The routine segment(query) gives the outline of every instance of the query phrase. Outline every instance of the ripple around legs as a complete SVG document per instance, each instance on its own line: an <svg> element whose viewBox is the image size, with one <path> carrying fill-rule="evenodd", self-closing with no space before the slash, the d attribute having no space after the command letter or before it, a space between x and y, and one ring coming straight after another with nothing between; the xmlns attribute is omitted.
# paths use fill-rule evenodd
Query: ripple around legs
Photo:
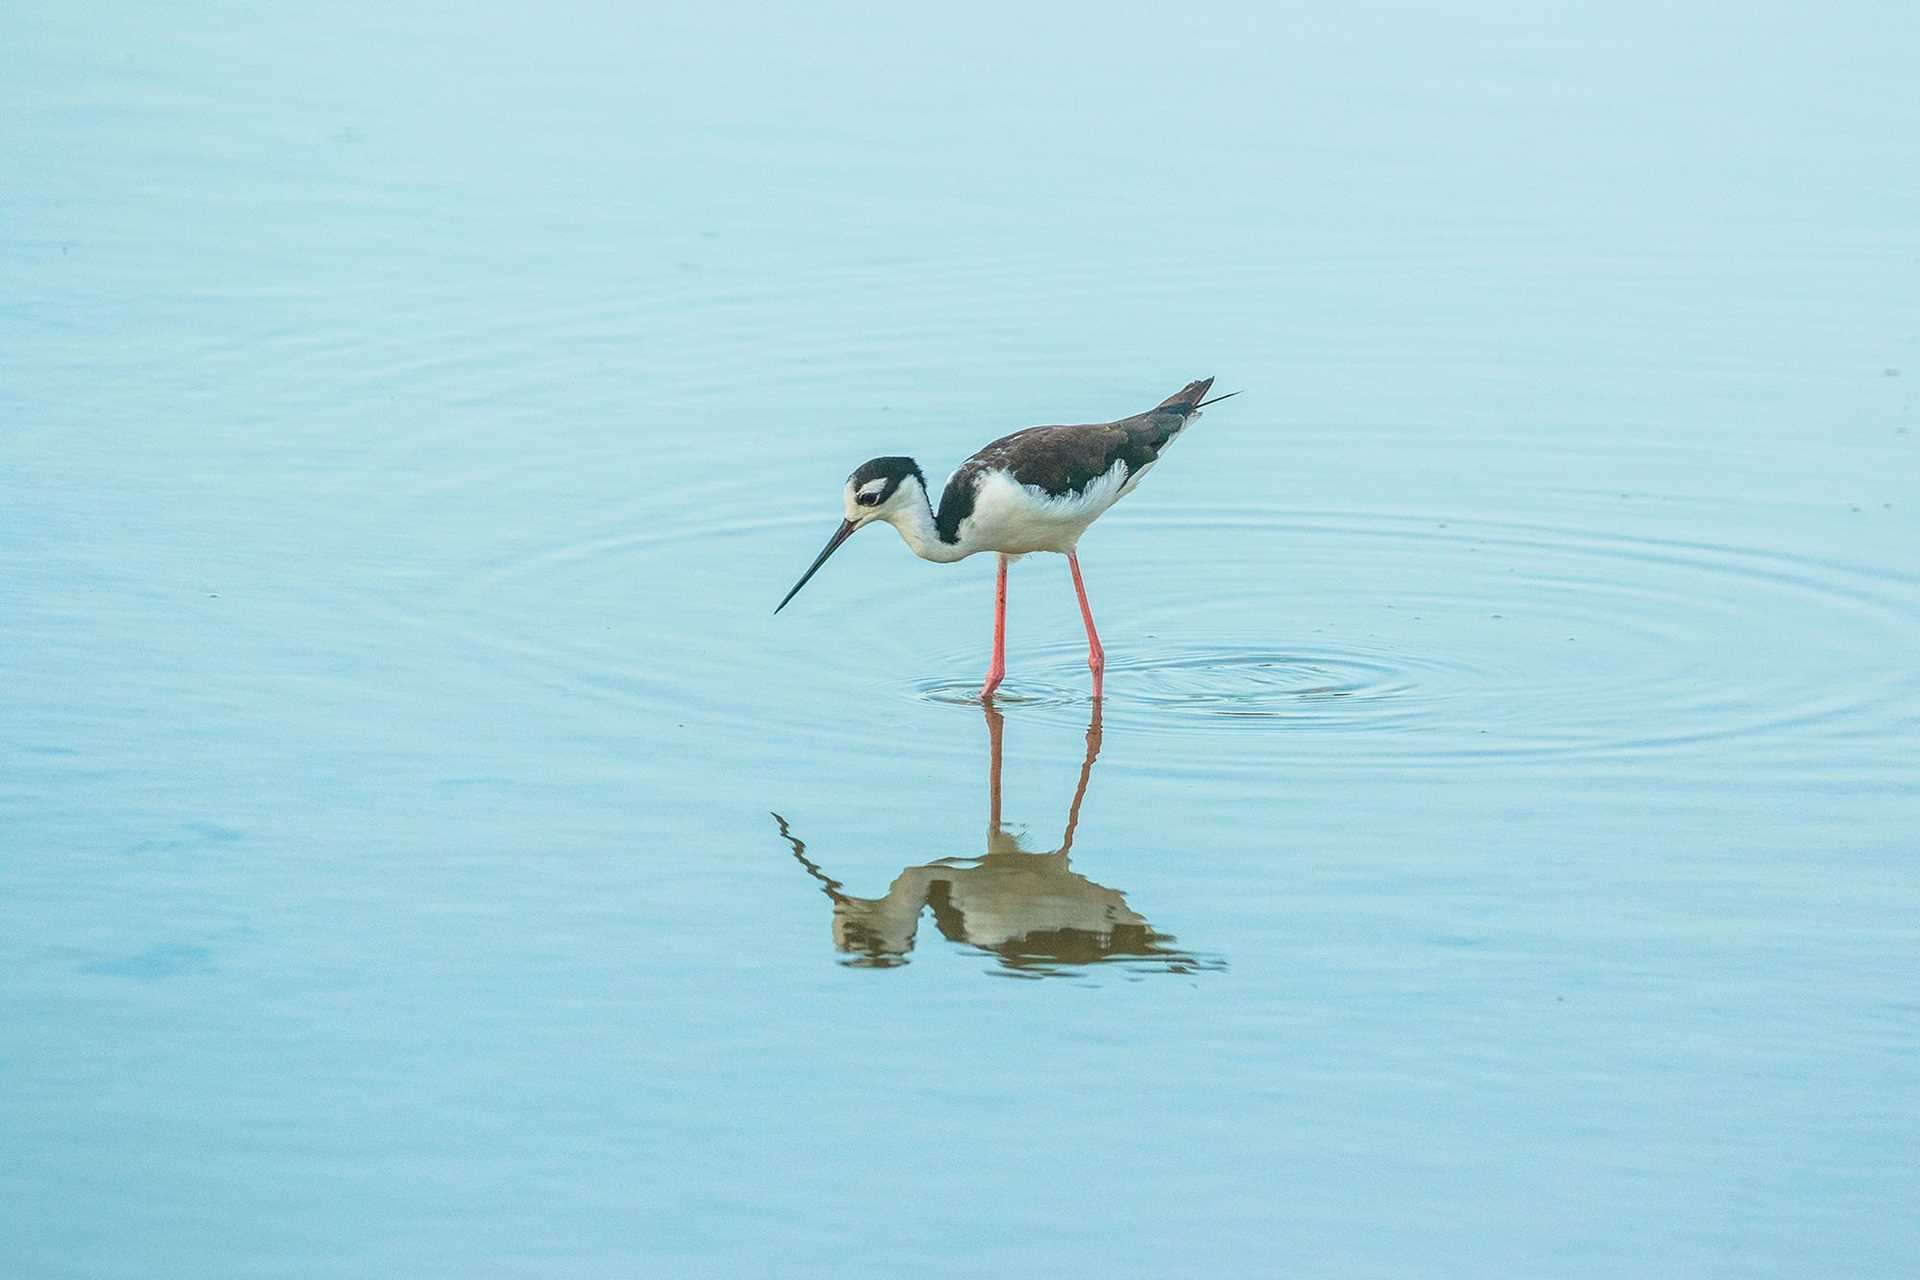
<svg viewBox="0 0 1920 1280"><path fill-rule="evenodd" d="M1748 548L1611 536L1551 527L1343 515L1181 521L1181 538L1206 555L1209 540L1285 539L1286 580L1249 582L1222 604L1220 581L1189 588L1173 575L1142 588L1124 629L1113 628L1106 683L1108 724L1187 736L1233 731L1295 735L1290 748L1320 758L1350 752L1378 762L1657 757L1678 765L1737 741L1816 771L1836 753L1849 754L1915 716L1920 680L1902 658L1920 632L1920 598L1910 577L1856 566ZM1083 653L1068 638L1018 651L1001 699L1050 718L1071 720L1089 695ZM912 695L934 702L972 701L977 680L943 676L909 685ZM1211 639L1193 635L1196 618L1224 620ZM971 652L953 654L951 666L970 670Z"/></svg>

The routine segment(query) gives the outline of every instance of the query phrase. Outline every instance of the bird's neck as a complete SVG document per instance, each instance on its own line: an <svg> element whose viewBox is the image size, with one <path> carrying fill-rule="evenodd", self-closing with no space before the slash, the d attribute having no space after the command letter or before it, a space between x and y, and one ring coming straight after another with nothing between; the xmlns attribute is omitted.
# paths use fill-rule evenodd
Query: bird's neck
<svg viewBox="0 0 1920 1280"><path fill-rule="evenodd" d="M952 562L963 558L971 552L962 546L945 542L939 537L931 504L924 488L910 478L907 483L917 490L919 500L903 504L903 510L887 518L910 549L919 557L933 562Z"/></svg>

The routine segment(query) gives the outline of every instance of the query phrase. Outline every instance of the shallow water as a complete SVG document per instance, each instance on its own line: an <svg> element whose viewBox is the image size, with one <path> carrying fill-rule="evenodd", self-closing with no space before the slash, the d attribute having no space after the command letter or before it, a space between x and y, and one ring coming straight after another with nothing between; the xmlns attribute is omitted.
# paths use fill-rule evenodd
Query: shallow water
<svg viewBox="0 0 1920 1280"><path fill-rule="evenodd" d="M0 1270L11 1276L634 1274L861 1275L1107 1267L1172 1274L1898 1275L1917 1253L1920 643L1920 105L1909 85L1920 33L1905 6L1711 8L1188 10L1178 26L1113 11L787 14L710 3L694 9L473 10L16 5L0 92L0 621L0 1010ZM1002 722L972 701L987 656L992 564L922 565L882 529L855 538L777 620L769 612L833 526L841 478L865 456L912 451L933 475L1013 426L1117 417L1207 374L1234 390L1081 546L1110 664L1096 719L1066 567L1045 555L1015 566Z"/></svg>

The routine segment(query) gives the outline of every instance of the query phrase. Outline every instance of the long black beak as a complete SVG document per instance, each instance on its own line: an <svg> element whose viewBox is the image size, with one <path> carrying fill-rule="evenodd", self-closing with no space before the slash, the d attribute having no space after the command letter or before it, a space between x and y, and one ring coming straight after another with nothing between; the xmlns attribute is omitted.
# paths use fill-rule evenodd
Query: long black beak
<svg viewBox="0 0 1920 1280"><path fill-rule="evenodd" d="M818 556L773 612L776 614L781 611L811 578L834 552L859 526L854 521L844 520Z"/></svg>

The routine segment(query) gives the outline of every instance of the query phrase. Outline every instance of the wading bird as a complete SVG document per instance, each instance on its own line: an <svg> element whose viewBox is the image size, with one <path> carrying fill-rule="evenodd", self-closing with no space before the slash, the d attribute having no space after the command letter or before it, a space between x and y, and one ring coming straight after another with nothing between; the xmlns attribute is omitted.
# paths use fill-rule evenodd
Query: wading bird
<svg viewBox="0 0 1920 1280"><path fill-rule="evenodd" d="M964 461L948 480L935 509L919 466L911 457L878 457L864 463L850 475L843 489L844 519L822 551L773 612L782 610L842 543L860 528L880 520L892 525L913 552L924 559L945 564L986 550L999 553L992 659L980 697L990 700L1005 675L1004 647L1007 574L1010 561L1030 552L1057 552L1067 557L1087 635L1094 698L1101 697L1104 657L1077 560L1076 543L1088 526L1132 489L1203 408L1238 392L1205 400L1213 378L1194 381L1150 411L1109 423L1031 427L995 440Z"/></svg>

